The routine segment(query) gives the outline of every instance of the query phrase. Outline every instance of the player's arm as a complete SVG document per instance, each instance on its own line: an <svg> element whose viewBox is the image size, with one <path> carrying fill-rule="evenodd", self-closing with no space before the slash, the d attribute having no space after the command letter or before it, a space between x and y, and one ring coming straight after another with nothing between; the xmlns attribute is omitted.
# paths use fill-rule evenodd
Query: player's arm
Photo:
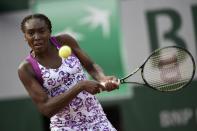
<svg viewBox="0 0 197 131"><path fill-rule="evenodd" d="M73 87L73 88L66 92L62 94L55 97L47 97L49 96L45 93L40 84L35 78L35 74L31 66L28 62L25 61L20 65L18 69L18 73L19 77L23 84L33 101L37 106L40 112L49 117L53 116L55 114L61 110L63 108L68 105L71 100L76 97L77 94L83 90L87 88L84 87L86 87L85 85L95 86L99 85L94 83L96 82L88 81L80 82ZM88 90L89 92L94 94L99 92L99 90L95 90L91 89L93 90Z"/></svg>
<svg viewBox="0 0 197 131"><path fill-rule="evenodd" d="M58 40L62 45L65 44L71 47L73 53L78 57L80 61L83 66L87 71L93 78L94 79L98 81L103 81L101 80L105 77L105 73L104 75L103 71L100 66L93 62L88 55L84 52L82 50L79 46L76 40L71 37L71 36L64 34L65 35L61 35L57 37Z"/></svg>
<svg viewBox="0 0 197 131"><path fill-rule="evenodd" d="M58 41L60 41L60 43L65 44L71 47L71 48L74 53L79 59L83 66L92 77L94 79L100 82L112 81L116 81L116 77L112 76L106 76L103 71L101 67L97 64L93 62L90 58L79 46L76 40L71 37L72 36L66 35L62 35L57 37ZM108 91L110 91L116 88L117 88L118 84L118 83L114 82L116 83L109 83L109 84L106 89Z"/></svg>

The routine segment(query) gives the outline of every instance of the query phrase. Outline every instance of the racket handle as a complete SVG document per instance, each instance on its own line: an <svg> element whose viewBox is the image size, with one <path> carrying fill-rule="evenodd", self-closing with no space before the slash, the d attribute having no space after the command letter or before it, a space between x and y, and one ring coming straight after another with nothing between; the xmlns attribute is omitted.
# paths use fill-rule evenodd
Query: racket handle
<svg viewBox="0 0 197 131"><path fill-rule="evenodd" d="M100 82L101 85L105 87L105 84L107 83L103 82ZM117 79L118 86L120 83L121 85L120 81L121 83L120 79ZM99 88L100 92L104 91L102 89L102 88ZM113 80L112 83L114 82Z"/></svg>
<svg viewBox="0 0 197 131"><path fill-rule="evenodd" d="M121 83L121 80L119 79L117 79L118 85L122 84Z"/></svg>
<svg viewBox="0 0 197 131"><path fill-rule="evenodd" d="M105 87L105 82L100 82L101 85Z"/></svg>
<svg viewBox="0 0 197 131"><path fill-rule="evenodd" d="M105 82L100 82L101 85L105 87ZM101 88L99 88L100 92L102 92L104 90Z"/></svg>

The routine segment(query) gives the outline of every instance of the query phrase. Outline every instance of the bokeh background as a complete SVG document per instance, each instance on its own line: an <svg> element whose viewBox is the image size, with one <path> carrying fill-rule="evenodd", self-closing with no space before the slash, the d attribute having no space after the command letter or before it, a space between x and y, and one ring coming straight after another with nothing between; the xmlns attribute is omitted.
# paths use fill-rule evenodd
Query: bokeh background
<svg viewBox="0 0 197 131"><path fill-rule="evenodd" d="M171 45L177 45L188 49L192 53L196 62L197 54L197 0L102 0L13 0L1 0L0 3L0 94L0 131L48 131L49 120L38 112L19 80L17 73L17 69L20 63L28 54L30 50L26 42L20 29L20 23L25 16L34 13L44 13L50 18L53 24L53 36L62 33L67 33L73 36L88 55L97 63L102 66L106 74L121 77L130 72L142 63L148 56L155 49ZM197 82L195 74L195 78L189 86L177 92L169 93L162 93L148 88L135 85L126 85L115 91L102 93L97 96L100 100L109 119L116 128L120 131L197 131ZM136 76L135 80L140 79Z"/></svg>

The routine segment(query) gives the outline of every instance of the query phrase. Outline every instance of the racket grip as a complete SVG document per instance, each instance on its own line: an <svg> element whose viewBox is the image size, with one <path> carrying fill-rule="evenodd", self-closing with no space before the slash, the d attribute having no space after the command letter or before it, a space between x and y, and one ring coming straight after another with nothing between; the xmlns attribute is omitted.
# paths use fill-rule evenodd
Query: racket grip
<svg viewBox="0 0 197 131"><path fill-rule="evenodd" d="M105 82L100 82L101 85L105 87Z"/></svg>
<svg viewBox="0 0 197 131"><path fill-rule="evenodd" d="M121 80L119 79L118 78L116 82L119 84L117 85L121 84ZM101 85L105 87L106 82L105 84L105 82L100 82ZM112 82L114 82L113 80Z"/></svg>
<svg viewBox="0 0 197 131"><path fill-rule="evenodd" d="M101 85L105 87L105 82L100 82ZM100 92L102 92L104 90L101 88L99 88Z"/></svg>
<svg viewBox="0 0 197 131"><path fill-rule="evenodd" d="M119 79L118 78L116 82L119 84L117 85L122 84L120 82L122 81ZM103 82L100 82L101 85L105 87L105 84L107 83ZM104 91L102 89L102 88L99 88L100 92ZM112 82L114 82L113 80Z"/></svg>
<svg viewBox="0 0 197 131"><path fill-rule="evenodd" d="M121 80L119 79L117 79L118 85L122 84L121 83Z"/></svg>

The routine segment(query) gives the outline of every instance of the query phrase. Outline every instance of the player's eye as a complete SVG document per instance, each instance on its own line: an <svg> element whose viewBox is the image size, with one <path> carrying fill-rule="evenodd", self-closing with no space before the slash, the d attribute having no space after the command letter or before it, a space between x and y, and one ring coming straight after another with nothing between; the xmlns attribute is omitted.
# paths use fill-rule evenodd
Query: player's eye
<svg viewBox="0 0 197 131"><path fill-rule="evenodd" d="M41 29L40 31L39 29L39 33L44 33L45 31L45 29Z"/></svg>
<svg viewBox="0 0 197 131"><path fill-rule="evenodd" d="M33 31L29 31L26 33L30 36L33 36L34 34L34 32Z"/></svg>

